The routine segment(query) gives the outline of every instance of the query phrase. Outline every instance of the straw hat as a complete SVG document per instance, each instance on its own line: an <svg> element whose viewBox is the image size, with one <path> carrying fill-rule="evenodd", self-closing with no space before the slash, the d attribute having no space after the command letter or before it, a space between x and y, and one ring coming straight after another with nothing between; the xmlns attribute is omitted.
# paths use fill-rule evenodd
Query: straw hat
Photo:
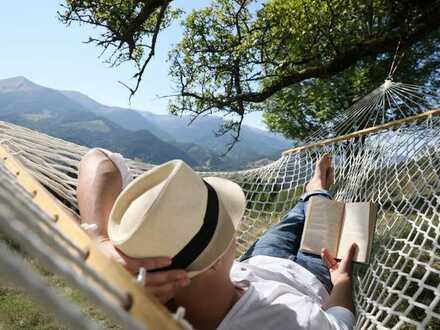
<svg viewBox="0 0 440 330"><path fill-rule="evenodd" d="M233 239L235 231L244 213L246 202L244 194L238 185L228 180L215 177L202 178L181 160L174 160L153 168L130 183L119 195L112 209L108 225L108 234L114 245L125 254L131 257L140 258L159 256L172 256L172 264L169 268L177 268L186 269L192 277L205 270L215 263L217 259L225 253Z"/></svg>

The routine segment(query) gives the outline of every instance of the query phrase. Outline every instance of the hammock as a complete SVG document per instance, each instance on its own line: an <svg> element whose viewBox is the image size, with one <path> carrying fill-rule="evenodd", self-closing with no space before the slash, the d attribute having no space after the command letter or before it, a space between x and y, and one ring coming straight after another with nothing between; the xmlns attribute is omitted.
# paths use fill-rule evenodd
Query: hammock
<svg viewBox="0 0 440 330"><path fill-rule="evenodd" d="M335 183L331 191L337 200L360 201L372 200L379 207L372 256L369 267L355 265L355 302L357 310L356 329L393 328L440 328L440 114L438 93L428 88L388 81L312 135L298 147L285 152L280 159L264 167L234 172L200 173L228 178L240 184L246 195L248 203L245 216L238 231L238 246L240 254L272 224L278 222L280 218L298 199L312 175L314 161L325 152L333 156L335 171ZM0 123L1 155L5 163L0 168L0 203L9 213L0 212L0 229L28 248L50 268L68 278L81 288L128 329L150 328L155 329L176 329L181 327L154 298L137 285L123 269L102 255L77 223L76 180L79 161L89 149L8 123ZM154 165L128 160L131 172L137 176ZM76 309L70 309L71 315L59 303L57 311L68 317L70 324L78 328ZM33 235L23 234L24 228Z"/></svg>

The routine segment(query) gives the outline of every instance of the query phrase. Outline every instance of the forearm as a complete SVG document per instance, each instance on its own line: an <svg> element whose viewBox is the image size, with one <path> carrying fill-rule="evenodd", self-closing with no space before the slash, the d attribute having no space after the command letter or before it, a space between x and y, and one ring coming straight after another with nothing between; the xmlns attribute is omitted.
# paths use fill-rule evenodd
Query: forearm
<svg viewBox="0 0 440 330"><path fill-rule="evenodd" d="M100 150L89 154L82 160L80 167L77 191L77 195L80 213L83 222L97 225L97 229L93 233L99 236L107 237L107 228L108 218L113 205L122 188L122 179L118 170L111 161Z"/></svg>
<svg viewBox="0 0 440 330"><path fill-rule="evenodd" d="M353 294L352 279L344 279L335 284L334 285L331 293L328 299L323 303L322 308L326 310L332 307L338 306L346 308L350 310L354 315L355 311L353 301Z"/></svg>

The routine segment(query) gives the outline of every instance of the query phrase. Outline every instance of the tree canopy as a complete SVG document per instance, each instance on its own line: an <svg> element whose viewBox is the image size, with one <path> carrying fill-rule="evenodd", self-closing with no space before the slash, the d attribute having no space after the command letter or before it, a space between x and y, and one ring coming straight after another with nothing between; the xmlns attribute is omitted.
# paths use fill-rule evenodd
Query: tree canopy
<svg viewBox="0 0 440 330"><path fill-rule="evenodd" d="M65 0L61 6L62 10L57 13L60 19L66 26L74 23L87 24L102 29L98 36L90 37L86 42L94 44L103 50L100 56L107 55L106 61L113 66L117 66L125 62L132 62L138 70L134 77L138 80L133 88L125 84L132 96L137 92L145 70L148 64L155 53L155 49L159 32L168 26L182 11L168 7L172 0L128 0L124 1L110 0Z"/></svg>
<svg viewBox="0 0 440 330"><path fill-rule="evenodd" d="M266 1L248 0L213 0L208 7L188 13L183 22L184 32L181 40L170 53L170 75L175 84L176 94L171 98L170 111L177 114L191 114L195 116L218 113L229 119L219 133L232 132L232 143L238 138L243 117L252 111L263 111L266 124L272 130L293 138L303 138L311 129L315 129L386 79L397 44L404 55L394 78L417 84L432 83L439 73L440 51L440 23L440 0L270 0ZM109 52L115 66L122 61L133 61L139 70L135 76L137 84L129 90L135 94L141 80L145 67L153 54L156 40L162 29L179 16L180 10L171 7L172 0L131 0L127 1L105 0L66 0L64 12L59 14L66 24L77 21L102 27L103 34L89 40Z"/></svg>

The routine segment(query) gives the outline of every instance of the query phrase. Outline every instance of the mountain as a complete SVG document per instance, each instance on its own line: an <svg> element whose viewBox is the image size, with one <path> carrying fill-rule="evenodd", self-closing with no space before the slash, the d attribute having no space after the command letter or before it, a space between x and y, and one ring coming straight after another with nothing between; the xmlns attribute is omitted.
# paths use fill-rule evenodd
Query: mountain
<svg viewBox="0 0 440 330"><path fill-rule="evenodd" d="M158 126L181 145L195 144L202 140L204 150L196 149L184 149L189 153L193 152L193 157L200 157L200 153L204 153L209 152L211 156L205 161L211 160L209 167L215 168L219 166L225 169L235 169L238 167L249 167L253 162L265 159L269 161L279 158L282 151L287 149L292 146L293 142L275 134L251 127L243 125L241 131L239 141L230 152L223 157L219 158L227 149L227 145L232 141L231 132L223 136L218 136L217 133L223 122L221 118L216 116L202 117L197 119L189 125L191 118L188 116L179 117L166 115L160 115L142 112L142 115ZM173 141L164 137L163 139L168 142Z"/></svg>
<svg viewBox="0 0 440 330"><path fill-rule="evenodd" d="M138 111L125 108L108 106L104 105L77 91L61 91L61 93L75 102L80 104L89 110L100 116L108 119L116 123L122 127L129 130L134 131L145 129L160 138L173 139L164 131L161 128L145 117Z"/></svg>
<svg viewBox="0 0 440 330"><path fill-rule="evenodd" d="M169 134L181 142L187 142L202 141L211 148L219 152L223 152L226 146L231 140L230 135L218 136L216 134L223 122L222 118L216 116L202 117L199 118L189 125L191 118L188 116L177 117L175 116L159 115L143 112L142 115L160 127ZM236 146L238 147L235 152L243 148L256 148L253 150L266 154L269 152L274 152L275 149L283 149L292 145L292 142L277 135L255 128L243 125L240 135L239 142Z"/></svg>
<svg viewBox="0 0 440 330"><path fill-rule="evenodd" d="M73 101L62 93L56 90L37 85L22 77L0 80L0 119L43 132L60 138L91 147L99 146L123 153L127 157L133 158L137 157L147 162L161 163L170 159L179 158L194 166L199 166L198 162L176 146L160 139L146 129L135 132L124 128L111 120L96 114L81 104Z"/></svg>
<svg viewBox="0 0 440 330"><path fill-rule="evenodd" d="M43 87L36 84L25 78L25 77L20 76L18 77L10 78L2 80L0 80L0 93L14 92L23 91L28 91L38 89Z"/></svg>
<svg viewBox="0 0 440 330"><path fill-rule="evenodd" d="M262 160L270 161L279 158L281 152L292 146L293 142L273 133L244 125L242 127L239 141L227 155L223 156L232 137L228 134L219 137L216 133L223 122L222 118L215 116L199 118L190 125L190 116L179 117L170 115L160 115L145 111L106 106L97 102L85 95L77 92L65 91L63 93L74 100L89 107L93 111L117 123L127 129L134 130L145 128L164 141L174 144L202 164L198 165L207 169L234 169L252 166L256 162L261 165Z"/></svg>
<svg viewBox="0 0 440 330"><path fill-rule="evenodd" d="M189 117L179 117L168 115L159 115L144 111L104 105L79 92L73 91L60 91L38 85L23 77L0 80L0 119L45 132L58 137L89 146L101 146L123 153L126 157L139 158L147 162L159 163L170 159L179 158L200 169L233 169L244 168L257 164L263 164L278 158L281 152L292 145L292 142L274 134L243 125L240 140L226 156L222 156L230 140L230 136L217 137L216 133L223 122L221 118L215 116L200 118L189 126Z"/></svg>

